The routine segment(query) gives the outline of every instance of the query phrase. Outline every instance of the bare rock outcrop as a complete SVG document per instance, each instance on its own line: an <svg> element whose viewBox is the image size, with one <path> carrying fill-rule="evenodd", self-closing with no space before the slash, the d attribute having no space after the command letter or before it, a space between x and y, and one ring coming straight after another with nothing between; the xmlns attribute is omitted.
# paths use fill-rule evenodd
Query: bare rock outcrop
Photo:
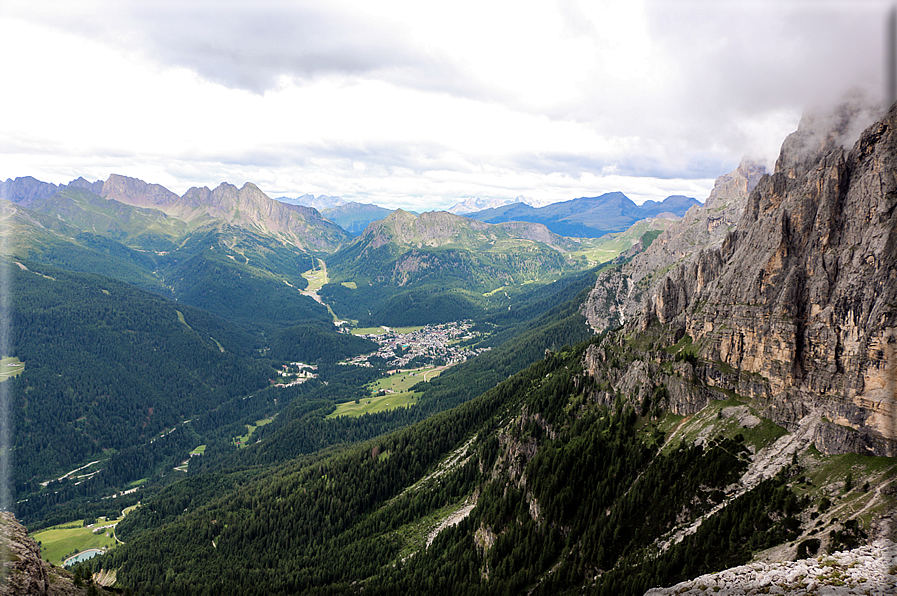
<svg viewBox="0 0 897 596"><path fill-rule="evenodd" d="M801 418L814 411L824 416L816 440L817 447L829 453L856 452L884 455L897 454L897 242L897 105L885 117L866 129L849 151L843 146L870 112L850 102L830 115L804 118L798 130L786 139L774 173L761 179L750 195L738 224L719 247L705 248L690 262L675 267L660 280L643 310L642 327L654 321L679 329L693 338L704 361L723 363L727 368L761 377L753 396L765 401L769 417L793 431Z"/></svg>
<svg viewBox="0 0 897 596"><path fill-rule="evenodd" d="M706 595L736 596L765 593L795 594L868 595L884 596L894 594L897 589L897 577L894 573L897 562L897 549L892 541L883 540L848 551L843 551L808 559L770 564L757 562L698 577L667 588L652 588L645 596L686 595Z"/></svg>
<svg viewBox="0 0 897 596"><path fill-rule="evenodd" d="M49 574L40 556L39 546L27 535L27 531L15 518L10 512L2 511L0 515L0 528L2 528L3 538L2 552L3 556L3 569L0 573L0 595L23 595L27 594L38 596L49 594L50 584Z"/></svg>
<svg viewBox="0 0 897 596"><path fill-rule="evenodd" d="M765 172L765 167L751 160L744 160L734 171L719 178L704 205L691 207L681 219L672 223L648 248L620 267L611 268L602 273L582 308L582 312L593 328L599 331L624 324L639 316L648 298L654 293L668 271L674 266L693 262L703 249L721 245L727 235L735 226L742 213L747 196Z"/></svg>
<svg viewBox="0 0 897 596"><path fill-rule="evenodd" d="M35 201L51 196L59 191L61 187L54 184L40 181L30 176L8 179L0 183L0 199L4 199L27 207Z"/></svg>

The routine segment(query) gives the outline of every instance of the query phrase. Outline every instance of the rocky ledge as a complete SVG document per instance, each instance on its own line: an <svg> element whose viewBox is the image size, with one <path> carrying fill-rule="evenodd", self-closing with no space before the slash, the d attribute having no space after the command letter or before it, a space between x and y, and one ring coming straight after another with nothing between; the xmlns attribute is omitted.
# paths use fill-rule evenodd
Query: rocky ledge
<svg viewBox="0 0 897 596"><path fill-rule="evenodd" d="M754 563L706 575L665 588L654 588L648 591L645 596L679 595L684 596L703 594L722 596L765 594L789 594L797 596L814 594L825 595L866 595L881 596L897 594L897 546L892 541L883 539L855 549L792 562L774 563Z"/></svg>

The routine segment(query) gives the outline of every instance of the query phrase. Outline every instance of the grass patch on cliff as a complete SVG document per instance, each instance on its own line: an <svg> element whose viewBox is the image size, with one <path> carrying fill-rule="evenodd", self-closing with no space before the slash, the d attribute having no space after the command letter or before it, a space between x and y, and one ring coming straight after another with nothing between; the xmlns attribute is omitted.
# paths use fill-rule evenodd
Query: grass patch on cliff
<svg viewBox="0 0 897 596"><path fill-rule="evenodd" d="M758 450L772 443L782 436L788 434L787 430L758 415L756 411L745 403L745 399L733 393L733 396L723 400L714 400L697 413L685 418L668 413L658 426L668 437L664 450L670 450L683 441L687 444L693 444L699 441L705 441L721 436L731 439L740 434L744 437L745 443ZM744 426L739 422L739 418L733 413L726 415L723 410L730 407L738 407L747 408L748 413L759 418L759 422L753 426Z"/></svg>
<svg viewBox="0 0 897 596"><path fill-rule="evenodd" d="M897 457L868 456L852 453L833 455L822 455L814 448L807 452L807 476L815 487L831 487L837 483L844 483L850 475L850 483L854 489L861 488L868 481L871 491L879 484L897 477Z"/></svg>
<svg viewBox="0 0 897 596"><path fill-rule="evenodd" d="M745 442L757 451L773 443L781 437L789 434L787 429L777 425L770 420L765 418L761 418L761 422L757 425L751 428L746 428L742 427L739 432L745 437Z"/></svg>
<svg viewBox="0 0 897 596"><path fill-rule="evenodd" d="M426 547L427 538L444 520L459 509L458 503L445 506L395 530L393 534L398 537L404 546L395 559L401 561Z"/></svg>

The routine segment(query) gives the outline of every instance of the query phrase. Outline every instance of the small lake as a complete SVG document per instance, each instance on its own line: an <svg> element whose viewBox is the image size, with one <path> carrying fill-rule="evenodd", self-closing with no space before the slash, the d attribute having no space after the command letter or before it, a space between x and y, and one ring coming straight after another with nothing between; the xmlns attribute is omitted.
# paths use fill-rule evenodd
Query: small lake
<svg viewBox="0 0 897 596"><path fill-rule="evenodd" d="M105 552L103 549L89 549L79 553L76 555L67 559L63 563L63 567L67 567L90 559Z"/></svg>

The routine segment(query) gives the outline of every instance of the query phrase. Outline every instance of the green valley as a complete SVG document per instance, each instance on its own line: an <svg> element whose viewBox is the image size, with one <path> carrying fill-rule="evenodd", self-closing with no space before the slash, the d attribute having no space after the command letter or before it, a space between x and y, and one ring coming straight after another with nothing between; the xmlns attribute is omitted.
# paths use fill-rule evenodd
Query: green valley
<svg viewBox="0 0 897 596"><path fill-rule="evenodd" d="M16 291L11 301L13 347L0 363L15 425L12 497L17 516L30 526L53 562L91 547L105 552L77 565L75 578L109 582L137 594L572 594L631 595L745 564L785 563L894 538L888 519L897 506L890 386L895 295L892 210L897 179L889 175L897 110L886 124L869 130L847 158L840 144L815 162L805 155L768 177L749 163L719 181L705 207L676 195L664 204L690 208L682 220L666 216L660 203L646 204L655 217L603 238L566 238L528 221L483 222L443 212L393 212L353 236L308 207L275 203L251 183L191 189L180 197L164 188L121 176L60 190L20 180L21 197L2 211L24 229L2 258ZM569 230L604 229L598 213L619 212L614 226L640 213L621 192L542 208L494 207L491 218L526 212ZM835 212L876 215L840 223L845 231L834 233ZM592 205L588 221L577 221L576 206Z"/></svg>

